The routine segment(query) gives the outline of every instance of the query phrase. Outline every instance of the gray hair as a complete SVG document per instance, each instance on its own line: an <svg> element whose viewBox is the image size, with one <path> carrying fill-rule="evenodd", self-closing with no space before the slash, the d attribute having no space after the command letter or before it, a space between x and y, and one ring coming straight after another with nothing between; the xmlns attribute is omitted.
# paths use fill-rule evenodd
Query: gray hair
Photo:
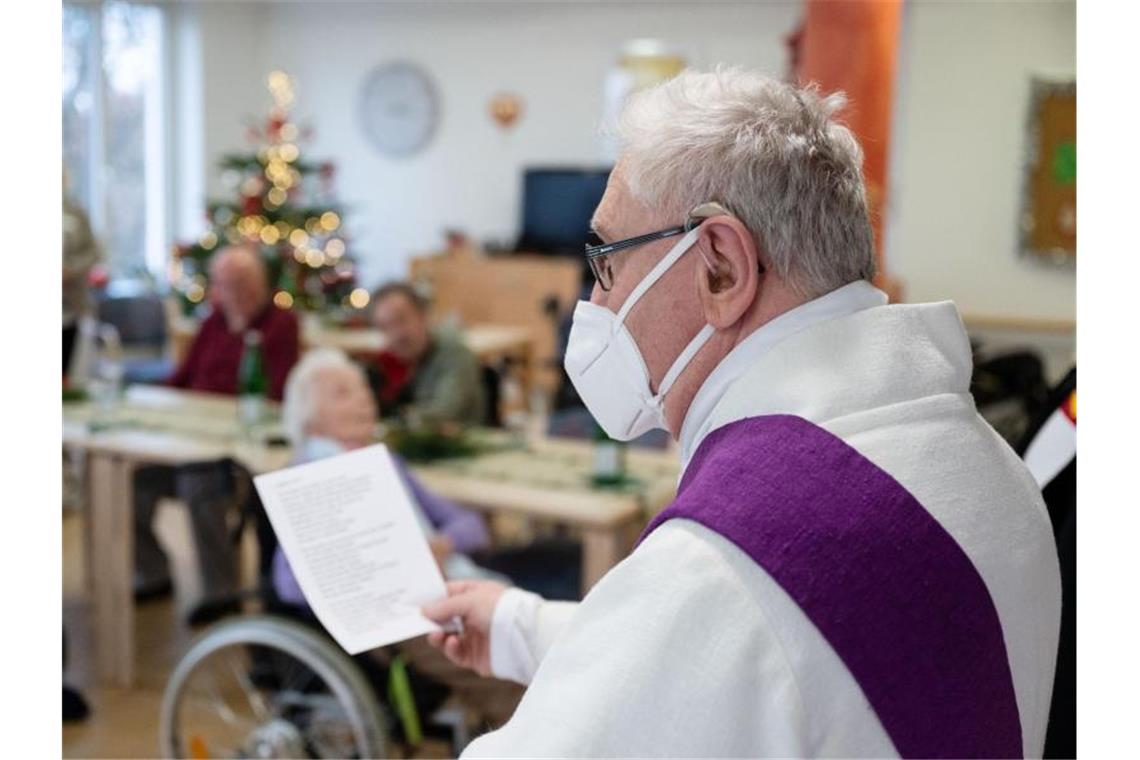
<svg viewBox="0 0 1140 760"><path fill-rule="evenodd" d="M718 201L748 227L776 273L804 296L818 296L853 281L871 279L875 271L873 239L862 175L863 152L850 130L832 118L847 102L842 92L823 97L815 86L801 89L762 75L727 66L709 72L686 71L669 81L630 97L617 126L626 181L635 199L674 218L681 218L698 203Z"/></svg>
<svg viewBox="0 0 1140 760"><path fill-rule="evenodd" d="M290 372L285 383L282 411L282 422L285 434L293 446L299 445L305 440L305 430L312 418L314 407L313 389L316 376L324 370L346 368L364 375L362 369L349 359L346 354L338 349L324 347L313 349L305 353L301 359Z"/></svg>

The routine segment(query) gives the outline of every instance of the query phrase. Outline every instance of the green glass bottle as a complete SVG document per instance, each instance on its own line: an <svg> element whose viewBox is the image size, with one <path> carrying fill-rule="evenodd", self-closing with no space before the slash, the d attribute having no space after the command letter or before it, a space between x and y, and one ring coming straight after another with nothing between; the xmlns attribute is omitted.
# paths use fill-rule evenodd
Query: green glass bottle
<svg viewBox="0 0 1140 760"><path fill-rule="evenodd" d="M626 478L626 465L625 461L626 443L611 439L599 425L595 424L593 458L593 474L592 479L595 485L612 486L621 484Z"/></svg>
<svg viewBox="0 0 1140 760"><path fill-rule="evenodd" d="M268 377L266 372L261 344L263 340L259 331L249 329L244 336L244 350L239 366L238 386L240 422L244 433L250 434L256 426L260 424L264 418L266 398L268 393Z"/></svg>

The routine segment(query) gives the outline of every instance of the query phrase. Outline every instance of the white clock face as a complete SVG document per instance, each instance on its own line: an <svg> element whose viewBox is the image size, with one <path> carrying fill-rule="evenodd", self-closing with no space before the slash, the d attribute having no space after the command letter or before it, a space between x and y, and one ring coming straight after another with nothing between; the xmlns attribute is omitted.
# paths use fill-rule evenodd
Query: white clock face
<svg viewBox="0 0 1140 760"><path fill-rule="evenodd" d="M433 135L438 121L439 105L437 92L428 73L418 66L408 62L399 61L379 65L366 75L361 91L359 105L361 126L370 141L379 151L392 156L407 156L422 150L428 143Z"/></svg>

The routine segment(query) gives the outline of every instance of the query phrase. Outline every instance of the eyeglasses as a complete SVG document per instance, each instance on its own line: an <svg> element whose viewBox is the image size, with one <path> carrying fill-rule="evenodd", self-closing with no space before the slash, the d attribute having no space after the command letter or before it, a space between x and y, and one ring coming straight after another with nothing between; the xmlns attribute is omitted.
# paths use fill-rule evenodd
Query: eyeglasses
<svg viewBox="0 0 1140 760"><path fill-rule="evenodd" d="M601 289L608 292L614 284L613 255L622 251L663 239L685 234L700 225L709 217L729 213L717 203L706 203L695 207L683 225L669 228L605 244L593 231L589 233L590 242L585 246L585 254L589 265Z"/></svg>

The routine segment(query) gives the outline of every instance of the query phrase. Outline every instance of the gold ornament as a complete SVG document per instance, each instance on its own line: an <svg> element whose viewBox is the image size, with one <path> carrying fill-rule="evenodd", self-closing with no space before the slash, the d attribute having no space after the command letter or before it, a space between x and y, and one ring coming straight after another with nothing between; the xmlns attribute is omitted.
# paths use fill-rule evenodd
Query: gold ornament
<svg viewBox="0 0 1140 760"><path fill-rule="evenodd" d="M511 93L498 93L492 97L489 103L489 112L496 124L505 131L511 128L521 116L523 108L521 96Z"/></svg>

